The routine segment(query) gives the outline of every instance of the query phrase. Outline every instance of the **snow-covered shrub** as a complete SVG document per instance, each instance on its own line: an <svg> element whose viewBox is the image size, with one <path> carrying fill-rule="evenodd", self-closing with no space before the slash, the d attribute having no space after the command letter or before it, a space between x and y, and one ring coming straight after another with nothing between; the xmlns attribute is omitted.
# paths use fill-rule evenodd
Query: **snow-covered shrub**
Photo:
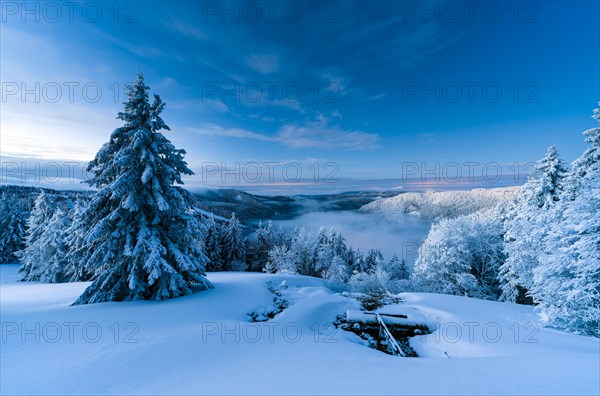
<svg viewBox="0 0 600 396"><path fill-rule="evenodd" d="M453 219L444 219L433 225L428 236L420 248L415 264L413 275L414 282L421 290L440 293L462 295L490 299L496 299L500 293L497 279L499 267L505 260L503 241L503 227L496 210L492 209Z"/></svg>
<svg viewBox="0 0 600 396"><path fill-rule="evenodd" d="M390 273L379 265L370 272L355 272L350 279L348 283L348 289L357 295L366 309L373 309L383 305L399 301L397 294L408 290L404 288L406 285L407 280L392 280Z"/></svg>
<svg viewBox="0 0 600 396"><path fill-rule="evenodd" d="M289 274L297 274L295 259L293 252L287 246L283 245L284 246L276 246L272 248L269 252L269 260L266 267L265 267L264 271L268 273Z"/></svg>

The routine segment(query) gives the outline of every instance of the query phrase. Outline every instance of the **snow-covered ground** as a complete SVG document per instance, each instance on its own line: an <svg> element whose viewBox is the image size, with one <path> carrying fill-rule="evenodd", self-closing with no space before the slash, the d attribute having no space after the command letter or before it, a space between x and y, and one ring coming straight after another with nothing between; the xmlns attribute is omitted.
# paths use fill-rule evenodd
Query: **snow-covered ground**
<svg viewBox="0 0 600 396"><path fill-rule="evenodd" d="M354 300L332 293L317 278L246 273L214 273L208 275L216 287L212 290L168 301L107 303L84 306L69 306L86 287L87 283L55 284L17 283L17 265L0 265L0 302L2 329L0 371L0 394L401 394L600 394L600 340L538 328L536 315L531 307L445 295L405 293L405 305L418 309L436 331L411 341L420 358L399 358L371 349L357 335L337 330L331 325L337 315L359 306ZM277 289L289 306L267 322L250 322L249 313L266 314L277 309L273 304L274 294L270 290Z"/></svg>

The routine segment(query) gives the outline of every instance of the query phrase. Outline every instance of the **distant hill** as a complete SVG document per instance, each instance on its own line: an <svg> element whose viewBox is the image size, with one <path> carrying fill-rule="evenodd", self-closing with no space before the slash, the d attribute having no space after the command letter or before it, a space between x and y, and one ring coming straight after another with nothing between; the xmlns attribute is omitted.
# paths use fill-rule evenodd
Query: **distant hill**
<svg viewBox="0 0 600 396"><path fill-rule="evenodd" d="M495 206L499 203L516 198L521 187L510 187L508 188L484 189L475 189L467 191L419 192L408 192L389 198L379 199L363 206L360 211L369 213L378 214L392 221L400 221L405 215L413 215L425 220L436 220L442 218L452 218L472 213L479 210Z"/></svg>

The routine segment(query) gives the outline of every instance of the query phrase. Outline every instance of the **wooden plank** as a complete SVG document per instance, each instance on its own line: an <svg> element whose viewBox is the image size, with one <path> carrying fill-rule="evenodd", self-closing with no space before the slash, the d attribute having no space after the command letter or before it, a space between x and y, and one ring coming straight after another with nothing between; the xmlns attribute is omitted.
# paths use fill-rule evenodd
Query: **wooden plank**
<svg viewBox="0 0 600 396"><path fill-rule="evenodd" d="M347 310L346 315L346 320L350 323L357 323L365 325L376 325L378 322L376 315L380 315L382 319L387 325L395 328L398 327L412 328L416 327L423 328L427 328L425 323L413 320L406 315L400 314L382 314L374 312L355 310Z"/></svg>

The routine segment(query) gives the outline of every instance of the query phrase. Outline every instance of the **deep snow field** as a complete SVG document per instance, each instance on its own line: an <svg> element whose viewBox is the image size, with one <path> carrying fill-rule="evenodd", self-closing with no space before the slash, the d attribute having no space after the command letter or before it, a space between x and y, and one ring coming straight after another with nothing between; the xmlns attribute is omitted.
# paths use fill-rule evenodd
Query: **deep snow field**
<svg viewBox="0 0 600 396"><path fill-rule="evenodd" d="M532 307L453 296L416 293L404 293L405 305L420 310L435 331L431 334L413 338L411 344L420 358L403 358L389 355L370 348L358 336L335 328L331 323L347 309L359 308L357 301L329 291L317 278L247 273L210 273L209 277L216 289L168 301L107 303L74 307L70 305L89 283L53 284L20 283L16 265L0 265L0 311L2 326L0 362L0 394L421 394L600 394L600 341L540 327ZM252 323L248 313L265 314L275 309L270 289L277 289L289 306L267 322Z"/></svg>

